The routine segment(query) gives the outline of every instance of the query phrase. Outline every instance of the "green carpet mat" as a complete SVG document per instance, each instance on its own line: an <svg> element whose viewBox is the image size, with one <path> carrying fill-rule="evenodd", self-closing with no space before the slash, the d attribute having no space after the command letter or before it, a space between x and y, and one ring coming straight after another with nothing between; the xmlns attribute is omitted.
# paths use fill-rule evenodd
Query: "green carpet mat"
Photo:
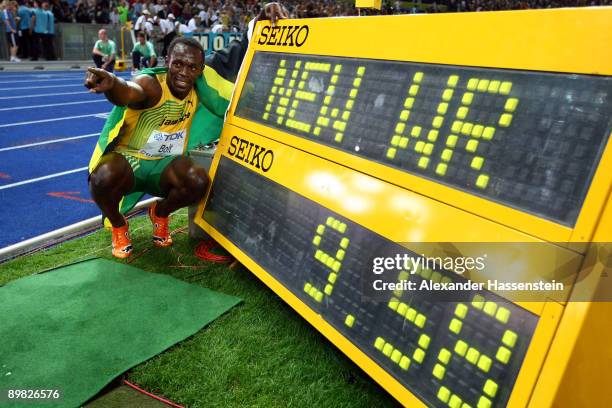
<svg viewBox="0 0 612 408"><path fill-rule="evenodd" d="M113 379L130 368L160 353L171 346L195 333L240 302L238 298L222 294L163 275L150 273L124 264L102 259L94 259L11 282L0 289L0 407L42 406L47 407L78 407L94 395ZM58 390L61 395L59 400L10 402L7 398L8 389L33 389Z"/></svg>

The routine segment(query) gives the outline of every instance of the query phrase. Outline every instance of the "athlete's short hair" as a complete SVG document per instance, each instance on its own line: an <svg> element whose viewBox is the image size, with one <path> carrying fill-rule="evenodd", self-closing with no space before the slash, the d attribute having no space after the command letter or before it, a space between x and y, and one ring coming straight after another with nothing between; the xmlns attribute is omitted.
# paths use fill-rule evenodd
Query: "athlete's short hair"
<svg viewBox="0 0 612 408"><path fill-rule="evenodd" d="M205 51L203 47L199 41L194 38L176 37L170 44L168 50L168 56L170 56L174 49L177 44L183 44L186 46L194 48L200 52L202 56L203 64L205 60Z"/></svg>

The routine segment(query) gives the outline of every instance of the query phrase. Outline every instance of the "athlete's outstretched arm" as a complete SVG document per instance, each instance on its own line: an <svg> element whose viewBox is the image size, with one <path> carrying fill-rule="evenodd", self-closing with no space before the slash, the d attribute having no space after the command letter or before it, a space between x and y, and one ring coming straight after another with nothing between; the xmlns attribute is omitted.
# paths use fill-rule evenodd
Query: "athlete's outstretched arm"
<svg viewBox="0 0 612 408"><path fill-rule="evenodd" d="M115 105L120 106L127 106L138 109L143 109L154 106L159 100L162 92L159 83L152 77L148 75L142 75L137 77L132 81L126 81L119 77L102 69L94 68L88 68L88 70L84 85L94 93L104 93L108 100Z"/></svg>

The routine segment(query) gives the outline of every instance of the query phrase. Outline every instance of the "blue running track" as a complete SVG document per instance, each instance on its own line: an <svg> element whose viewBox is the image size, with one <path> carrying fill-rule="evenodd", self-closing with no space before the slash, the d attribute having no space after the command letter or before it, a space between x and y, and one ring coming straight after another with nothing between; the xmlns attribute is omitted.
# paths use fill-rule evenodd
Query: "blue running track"
<svg viewBox="0 0 612 408"><path fill-rule="evenodd" d="M83 86L84 73L76 71L57 71L53 72L22 72L0 73L0 217L2 229L0 236L0 248L43 234L99 214L99 210L91 199L88 189L86 168L107 114L113 106L102 96L88 93Z"/></svg>

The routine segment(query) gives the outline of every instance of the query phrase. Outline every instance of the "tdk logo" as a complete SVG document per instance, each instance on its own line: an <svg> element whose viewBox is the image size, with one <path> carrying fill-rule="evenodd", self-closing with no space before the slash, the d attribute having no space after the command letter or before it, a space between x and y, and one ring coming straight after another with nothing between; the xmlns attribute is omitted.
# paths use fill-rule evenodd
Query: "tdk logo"
<svg viewBox="0 0 612 408"><path fill-rule="evenodd" d="M304 44L309 34L309 28L307 25L287 26L278 27L264 26L261 31L261 34L258 41L259 46L260 45L295 46L300 47Z"/></svg>
<svg viewBox="0 0 612 408"><path fill-rule="evenodd" d="M271 167L274 159L274 155L272 151L248 141L244 139L241 139L234 135L231 139L228 154L237 158L250 165L267 172Z"/></svg>
<svg viewBox="0 0 612 408"><path fill-rule="evenodd" d="M179 132L175 133L168 134L165 136L165 140L166 142L181 139L185 138L184 137L184 132Z"/></svg>

